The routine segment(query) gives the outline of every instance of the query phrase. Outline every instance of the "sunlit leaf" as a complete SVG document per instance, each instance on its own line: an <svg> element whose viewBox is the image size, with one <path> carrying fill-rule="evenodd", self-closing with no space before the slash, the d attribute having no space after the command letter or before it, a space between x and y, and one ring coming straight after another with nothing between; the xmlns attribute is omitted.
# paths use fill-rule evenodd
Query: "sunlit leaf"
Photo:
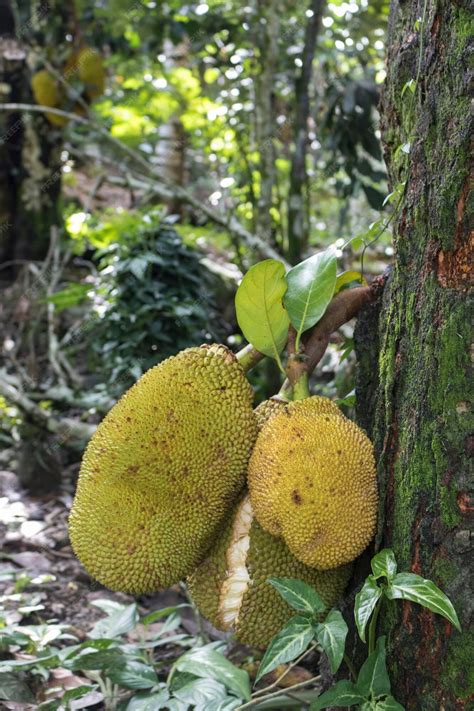
<svg viewBox="0 0 474 711"><path fill-rule="evenodd" d="M325 604L315 590L309 585L300 580L287 578L269 578L268 582L273 585L279 593L292 608L298 611L315 614L325 611Z"/></svg>
<svg viewBox="0 0 474 711"><path fill-rule="evenodd" d="M260 678L281 664L291 661L304 652L315 635L315 629L311 620L306 617L298 616L294 616L287 624L271 641L260 664L256 680L257 683Z"/></svg>
<svg viewBox="0 0 474 711"><path fill-rule="evenodd" d="M449 599L444 592L439 589L432 581L425 579L413 573L400 573L395 576L390 584L385 590L385 594L388 599L400 599L409 600L419 604L444 617L461 632L461 628L457 614L454 607Z"/></svg>

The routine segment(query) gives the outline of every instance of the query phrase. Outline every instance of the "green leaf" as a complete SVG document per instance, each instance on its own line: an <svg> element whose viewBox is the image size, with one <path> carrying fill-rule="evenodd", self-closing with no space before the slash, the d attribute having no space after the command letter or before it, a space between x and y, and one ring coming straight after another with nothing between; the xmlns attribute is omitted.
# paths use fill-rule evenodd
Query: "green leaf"
<svg viewBox="0 0 474 711"><path fill-rule="evenodd" d="M253 266L245 275L236 293L235 301L237 321L246 339L258 350L266 355L275 359L281 366L279 355L286 343L290 321L282 300L287 288L287 284L285 280L285 268L282 263L272 259L267 259Z"/></svg>
<svg viewBox="0 0 474 711"><path fill-rule="evenodd" d="M215 708L216 704L227 698L227 691L225 686L216 680L207 678L197 678L184 685L174 692L174 697L179 700L188 704L194 708L197 707L201 708L207 704L209 708Z"/></svg>
<svg viewBox="0 0 474 711"><path fill-rule="evenodd" d="M383 549L374 556L371 561L371 567L375 579L378 579L382 577L386 577L388 581L391 581L395 576L397 572L397 565L393 551L389 549Z"/></svg>
<svg viewBox="0 0 474 711"><path fill-rule="evenodd" d="M336 610L332 610L327 616L324 622L318 624L316 630L316 638L328 658L332 673L335 674L339 668L343 658L345 647L345 642L348 631L348 627L341 613Z"/></svg>
<svg viewBox="0 0 474 711"><path fill-rule="evenodd" d="M294 659L304 652L309 644L315 636L315 629L311 620L306 617L298 616L294 616L278 634L274 636L269 645L260 664L255 682L257 682L266 674L274 669L281 664L290 661Z"/></svg>
<svg viewBox="0 0 474 711"><path fill-rule="evenodd" d="M377 584L376 579L372 576L368 576L366 579L362 588L355 598L354 615L359 635L362 641L365 642L365 630L374 609L383 592L381 588Z"/></svg>
<svg viewBox="0 0 474 711"><path fill-rule="evenodd" d="M131 660L127 660L123 666L113 667L108 671L107 676L111 681L127 689L149 689L155 686L158 682L158 678L153 667L138 661Z"/></svg>
<svg viewBox="0 0 474 711"><path fill-rule="evenodd" d="M337 276L334 294L338 293L345 288L348 288L350 284L355 282L361 285L367 285L367 281L360 272L356 271L346 271Z"/></svg>
<svg viewBox="0 0 474 711"><path fill-rule="evenodd" d="M360 693L367 697L371 695L376 696L380 696L390 694L391 689L390 680L387 672L386 665L385 637L378 637L376 645L376 649L370 654L360 670L357 681L357 687Z"/></svg>
<svg viewBox="0 0 474 711"><path fill-rule="evenodd" d="M94 652L84 652L68 660L62 661L65 667L74 671L85 670L106 670L118 666L123 666L125 657L122 651L116 647L111 649L101 650Z"/></svg>
<svg viewBox="0 0 474 711"><path fill-rule="evenodd" d="M150 624L158 620L168 616L182 608L191 607L187 604L181 604L160 609L150 613L141 618L140 623L144 625Z"/></svg>
<svg viewBox="0 0 474 711"><path fill-rule="evenodd" d="M136 694L131 698L126 707L126 711L157 711L160 709L168 709L169 694L166 688L161 690L161 691L149 693L142 693Z"/></svg>
<svg viewBox="0 0 474 711"><path fill-rule="evenodd" d="M246 671L239 669L211 646L207 645L187 652L176 661L173 667L176 670L189 673L199 677L214 679L224 684L225 687L232 691L240 698L246 701L250 700L250 686L248 673Z"/></svg>
<svg viewBox="0 0 474 711"><path fill-rule="evenodd" d="M385 697L385 699L377 701L375 707L375 711L405 711L405 707L404 707L395 700L393 696L390 695Z"/></svg>
<svg viewBox="0 0 474 711"><path fill-rule="evenodd" d="M61 704L63 708L69 708L67 704L74 699L78 699L92 692L97 689L97 685L92 686L90 685L81 685L68 690L62 695L61 700Z"/></svg>
<svg viewBox="0 0 474 711"><path fill-rule="evenodd" d="M337 264L335 248L332 246L322 252L318 253L295 266L287 273L286 278L289 287L284 298L284 304L289 314L291 321L297 332L297 347L302 333L310 328L320 320L333 296L337 277L336 272Z"/></svg>
<svg viewBox="0 0 474 711"><path fill-rule="evenodd" d="M33 703L35 699L33 694L27 684L19 678L18 674L10 673L0 673L0 699L21 703Z"/></svg>
<svg viewBox="0 0 474 711"><path fill-rule="evenodd" d="M279 593L290 606L297 611L306 612L314 615L324 611L326 606L318 594L312 587L300 580L287 578L269 578L268 582L273 585Z"/></svg>
<svg viewBox="0 0 474 711"><path fill-rule="evenodd" d="M385 590L386 597L391 600L396 599L400 599L409 600L419 604L444 617L461 632L461 628L457 614L449 598L431 581L423 578L413 573L398 573Z"/></svg>
<svg viewBox="0 0 474 711"><path fill-rule="evenodd" d="M112 638L120 636L132 630L139 623L139 616L136 604L131 604L122 609L118 609L107 617L98 621L94 626L89 636L93 639L104 638Z"/></svg>
<svg viewBox="0 0 474 711"><path fill-rule="evenodd" d="M350 680L341 680L318 698L310 707L310 711L317 711L332 706L351 707L364 701L365 697L359 693L357 688Z"/></svg>

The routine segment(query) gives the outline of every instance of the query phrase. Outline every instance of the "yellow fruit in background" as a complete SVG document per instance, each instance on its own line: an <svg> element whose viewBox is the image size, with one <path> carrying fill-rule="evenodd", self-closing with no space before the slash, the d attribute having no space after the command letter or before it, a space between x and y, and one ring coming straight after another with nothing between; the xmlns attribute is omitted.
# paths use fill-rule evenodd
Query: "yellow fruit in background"
<svg viewBox="0 0 474 711"><path fill-rule="evenodd" d="M320 398L310 398L288 404L284 412L278 413L265 424L258 437L249 465L248 482L250 495L256 518L264 528L275 535L280 535L297 558L307 565L324 570L337 567L353 560L366 548L375 533L378 503L375 463L371 442L360 428L341 414L335 405L327 401L322 412Z"/></svg>
<svg viewBox="0 0 474 711"><path fill-rule="evenodd" d="M80 80L85 86L85 93L88 99L93 100L97 98L103 94L105 89L105 81L106 75L102 57L99 52L89 47L83 47L76 53L75 60L77 67L77 73Z"/></svg>
<svg viewBox="0 0 474 711"><path fill-rule="evenodd" d="M264 531L254 517L248 494L236 507L217 539L216 543L207 558L188 579L188 588L192 598L203 615L218 629L234 631L238 640L251 646L266 647L271 639L289 620L295 613L268 581L269 577L284 577L302 580L314 588L326 604L327 610L337 602L346 587L351 571L350 565L327 571L315 570L298 561L282 540Z"/></svg>
<svg viewBox="0 0 474 711"><path fill-rule="evenodd" d="M203 559L244 484L248 462L258 430L252 407L253 392L235 356L223 346L203 347L185 350L148 371L119 401L100 424L85 452L69 524L70 539L75 553L92 576L109 588L137 594L167 587L191 573Z"/></svg>
<svg viewBox="0 0 474 711"><path fill-rule="evenodd" d="M46 70L41 70L33 75L31 82L32 89L35 100L38 105L54 108L60 108L64 98L64 95L56 79ZM62 126L67 125L68 118L47 112L46 116L49 122L55 125Z"/></svg>

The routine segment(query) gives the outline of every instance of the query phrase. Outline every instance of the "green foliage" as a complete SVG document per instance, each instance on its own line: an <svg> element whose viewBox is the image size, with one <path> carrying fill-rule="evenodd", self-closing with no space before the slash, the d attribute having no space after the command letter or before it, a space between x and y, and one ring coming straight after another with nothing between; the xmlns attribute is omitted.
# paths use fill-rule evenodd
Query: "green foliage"
<svg viewBox="0 0 474 711"><path fill-rule="evenodd" d="M97 254L99 269L93 287L93 306L91 314L82 326L82 334L89 335L95 357L111 388L120 392L133 382L148 368L167 357L189 346L222 339L224 328L220 328L216 312L216 292L220 286L218 279L208 271L201 261L203 255L198 249L187 246L173 227L162 218L159 212L133 214L124 212L109 216L86 231L85 237L93 244L103 246Z"/></svg>

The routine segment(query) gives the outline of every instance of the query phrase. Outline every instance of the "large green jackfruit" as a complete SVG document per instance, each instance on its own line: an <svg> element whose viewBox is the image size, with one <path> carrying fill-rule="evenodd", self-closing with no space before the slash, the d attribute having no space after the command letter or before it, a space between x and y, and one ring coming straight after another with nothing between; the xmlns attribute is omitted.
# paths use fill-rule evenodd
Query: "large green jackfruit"
<svg viewBox="0 0 474 711"><path fill-rule="evenodd" d="M295 613L268 581L269 577L283 577L299 579L314 587L329 609L337 602L346 587L351 571L350 565L327 571L320 571L305 565L297 560L282 540L264 531L254 518L248 494L237 506L219 535L216 545L206 559L188 579L188 590L200 611L217 629L234 631L237 639L246 644L257 647L266 647L271 639Z"/></svg>
<svg viewBox="0 0 474 711"><path fill-rule="evenodd" d="M103 420L90 442L84 456L69 525L70 536L73 549L90 574L109 588L137 594L164 588L178 581L188 574L202 561L218 529L244 484L247 465L257 432L256 420L252 408L252 390L233 354L222 346L187 349L150 370L128 391Z"/></svg>
<svg viewBox="0 0 474 711"><path fill-rule="evenodd" d="M305 564L324 570L337 567L353 560L366 548L375 533L378 503L375 463L372 445L362 430L339 412L333 413L329 407L323 413L320 398L309 398L288 404L284 412L278 413L265 424L258 437L249 465L248 484L256 518L265 529L275 535L280 535L297 558Z"/></svg>

